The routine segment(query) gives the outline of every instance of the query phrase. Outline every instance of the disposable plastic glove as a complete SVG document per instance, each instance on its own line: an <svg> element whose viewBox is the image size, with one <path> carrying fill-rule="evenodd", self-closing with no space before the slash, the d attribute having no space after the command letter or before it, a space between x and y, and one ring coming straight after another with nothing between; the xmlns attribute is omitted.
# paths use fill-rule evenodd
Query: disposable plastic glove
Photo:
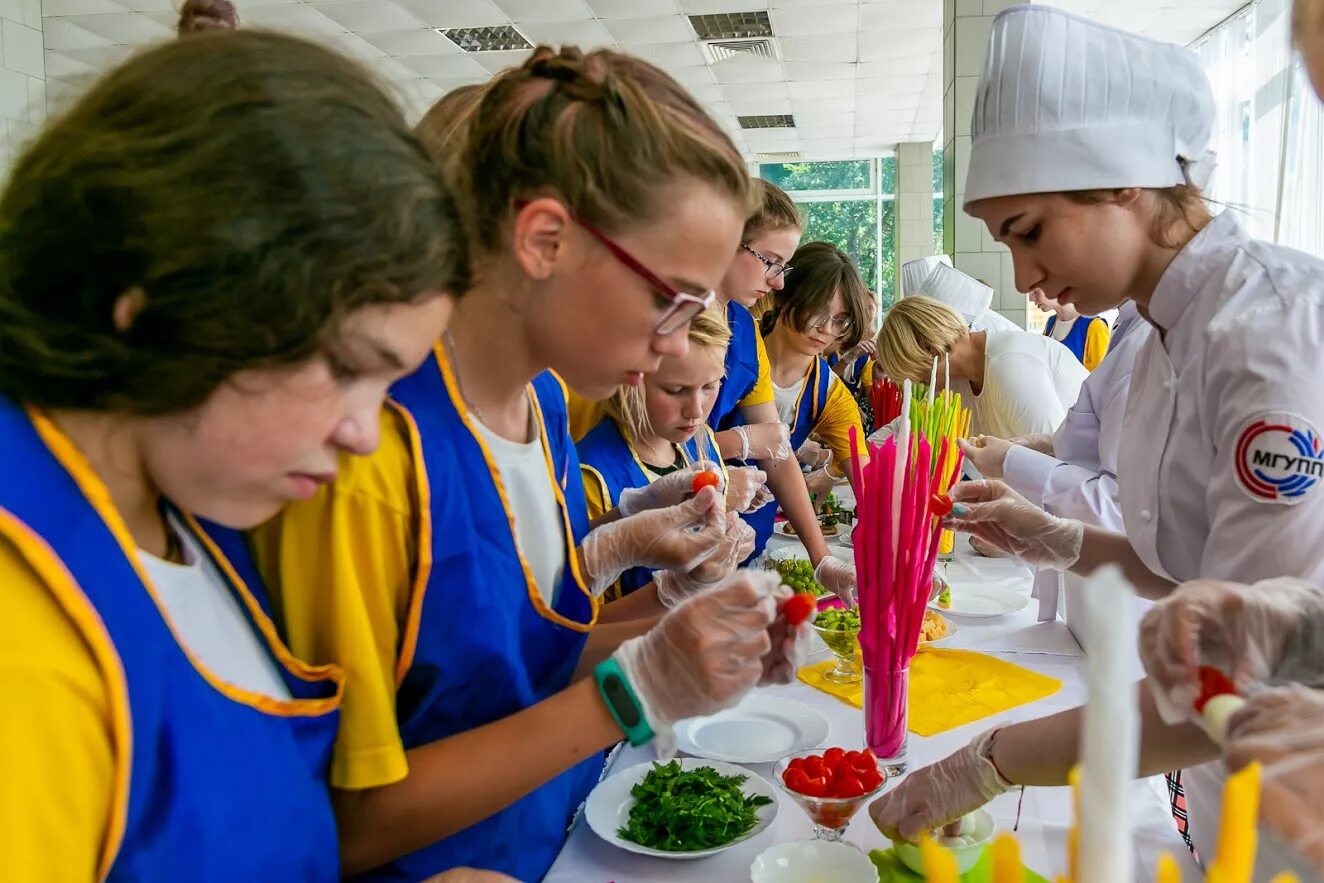
<svg viewBox="0 0 1324 883"><path fill-rule="evenodd" d="M840 355L839 365L850 366L862 356L866 355L873 356L876 352L876 340L872 337L866 337L865 339Z"/></svg>
<svg viewBox="0 0 1324 883"><path fill-rule="evenodd" d="M1013 787L1001 777L987 755L994 731L989 731L961 750L934 764L911 773L897 788L886 792L871 804L869 811L872 819L884 836L913 842L921 836L962 818Z"/></svg>
<svg viewBox="0 0 1324 883"><path fill-rule="evenodd" d="M728 474L725 498L727 511L734 513L753 511L749 508L759 496L759 491L764 488L767 477L765 472L755 467L727 467Z"/></svg>
<svg viewBox="0 0 1324 883"><path fill-rule="evenodd" d="M1263 765L1260 816L1264 825L1281 843L1307 862L1316 874L1324 878L1324 828L1319 821L1324 812L1324 693L1295 684L1261 691L1230 719L1225 751L1227 767L1234 772L1257 760Z"/></svg>
<svg viewBox="0 0 1324 883"><path fill-rule="evenodd" d="M773 649L764 659L764 672L759 686L793 683L798 671L807 663L810 651L813 617L797 626L790 626L784 616L779 615L768 631ZM786 585L779 585L774 592L779 607L795 593Z"/></svg>
<svg viewBox="0 0 1324 883"><path fill-rule="evenodd" d="M715 553L726 533L727 523L717 490L709 487L682 504L658 510L650 510L599 526L587 535L581 545L583 561L595 595L600 595L627 569L635 566L662 569L693 570Z"/></svg>
<svg viewBox="0 0 1324 883"><path fill-rule="evenodd" d="M668 613L646 634L624 641L613 654L639 700L648 722L657 737L656 747L660 756L669 756L674 749L670 727L683 718L711 714L734 705L765 676L765 658L773 649L769 630L778 616L779 580L775 574L742 570L719 587L684 600Z"/></svg>
<svg viewBox="0 0 1324 883"><path fill-rule="evenodd" d="M787 459L794 454L790 444L788 426L779 422L742 425L733 429L742 441L741 460L754 460L778 462Z"/></svg>
<svg viewBox="0 0 1324 883"><path fill-rule="evenodd" d="M1024 447L1039 453L1052 456L1055 452L1054 443L1054 435L1047 433L1039 433L1030 435L1021 436L1010 439L1012 445Z"/></svg>
<svg viewBox="0 0 1324 883"><path fill-rule="evenodd" d="M631 516L647 510L663 509L686 501L693 493L692 483L694 478L699 472L708 471L721 474L719 466L713 462L703 461L666 475L650 483L637 488L629 488L622 490L616 506L622 516Z"/></svg>
<svg viewBox="0 0 1324 883"><path fill-rule="evenodd" d="M825 467L831 459L831 451L809 438L796 452L797 459L802 466L812 470Z"/></svg>
<svg viewBox="0 0 1324 883"><path fill-rule="evenodd" d="M1208 665L1227 673L1244 693L1254 684L1272 681L1295 681L1324 687L1324 589L1293 578L1283 577L1248 585L1210 580L1186 582L1150 609L1140 622L1140 656L1150 677L1149 684L1164 719L1171 723L1193 718L1193 704L1199 693L1198 667Z"/></svg>
<svg viewBox="0 0 1324 883"><path fill-rule="evenodd" d="M900 416L892 421L877 428L875 432L869 436L868 441L871 445L880 445L899 431L900 423Z"/></svg>
<svg viewBox="0 0 1324 883"><path fill-rule="evenodd" d="M1008 440L992 436L980 435L972 441L958 438L958 446L975 469L986 479L1001 480L1004 475L1004 467L1006 456L1012 445Z"/></svg>
<svg viewBox="0 0 1324 883"><path fill-rule="evenodd" d="M658 571L653 575L659 601L665 608L672 608L685 598L709 590L725 581L753 551L756 537L755 531L735 513L727 513L726 517L726 531L715 552L690 572L667 570Z"/></svg>
<svg viewBox="0 0 1324 883"><path fill-rule="evenodd" d="M857 579L854 566L850 562L828 555L821 559L814 572L815 580L834 593L847 607L854 606L856 593Z"/></svg>
<svg viewBox="0 0 1324 883"><path fill-rule="evenodd" d="M805 475L806 486L811 497L815 497L820 505L832 491L836 484L836 479L830 472L828 468L824 468Z"/></svg>
<svg viewBox="0 0 1324 883"><path fill-rule="evenodd" d="M950 498L956 505L945 523L946 527L966 532L992 546L1015 556L1036 567L1066 571L1079 559L1085 529L1081 522L1051 515L1014 492L1010 487L999 481L961 482L951 490Z"/></svg>
<svg viewBox="0 0 1324 883"><path fill-rule="evenodd" d="M765 485L761 485L756 491L753 497L743 512L750 513L758 510L772 502L774 498L772 491Z"/></svg>

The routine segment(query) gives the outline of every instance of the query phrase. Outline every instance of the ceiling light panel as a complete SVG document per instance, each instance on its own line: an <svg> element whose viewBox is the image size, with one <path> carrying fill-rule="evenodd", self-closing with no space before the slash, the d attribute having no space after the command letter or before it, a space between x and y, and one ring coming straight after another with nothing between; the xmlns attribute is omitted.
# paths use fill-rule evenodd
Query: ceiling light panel
<svg viewBox="0 0 1324 883"><path fill-rule="evenodd" d="M788 114L771 114L769 115L753 115L739 116L738 121L741 128L746 130L780 128L793 128L795 124L794 117Z"/></svg>
<svg viewBox="0 0 1324 883"><path fill-rule="evenodd" d="M773 36L772 25L767 12L761 11L691 15L689 19L695 34L700 40L718 40L747 39Z"/></svg>
<svg viewBox="0 0 1324 883"><path fill-rule="evenodd" d="M441 29L436 31L466 52L482 52L528 50L533 48L531 43L511 25L494 26L470 28Z"/></svg>

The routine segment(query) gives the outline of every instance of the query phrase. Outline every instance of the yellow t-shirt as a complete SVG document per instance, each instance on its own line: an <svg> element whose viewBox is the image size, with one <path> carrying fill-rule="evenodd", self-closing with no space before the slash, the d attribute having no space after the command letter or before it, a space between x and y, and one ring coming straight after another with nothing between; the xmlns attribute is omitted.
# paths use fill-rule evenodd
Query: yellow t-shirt
<svg viewBox="0 0 1324 883"><path fill-rule="evenodd" d="M1111 328L1105 319L1097 318L1091 320L1087 332L1082 361L1086 369L1092 372L1102 360L1107 353L1111 337Z"/></svg>
<svg viewBox="0 0 1324 883"><path fill-rule="evenodd" d="M849 469L849 462L854 456L867 454L864 433L858 406L845 383L834 375L831 379L826 403L820 416L812 431L814 435L822 439L833 454L830 470L837 475L845 475ZM853 448L850 439L850 431L852 426L856 428L858 443Z"/></svg>
<svg viewBox="0 0 1324 883"><path fill-rule="evenodd" d="M103 672L81 632L48 587L9 541L0 537L0 837L0 880L83 883L97 879L115 799L116 775L110 691Z"/></svg>
<svg viewBox="0 0 1324 883"><path fill-rule="evenodd" d="M397 662L416 569L419 508L415 482L415 463L404 418L392 409L384 409L380 421L380 447L370 457L342 456L337 480L309 500L293 504L250 535L250 547L284 627L286 641L295 656L314 664L335 662L345 670L346 686L330 774L331 786L353 791L390 784L405 779L408 769L396 718Z"/></svg>
<svg viewBox="0 0 1324 883"><path fill-rule="evenodd" d="M592 430L606 414L606 402L589 400L581 396L573 390L566 387L567 393L569 429L573 441L578 442Z"/></svg>
<svg viewBox="0 0 1324 883"><path fill-rule="evenodd" d="M756 406L774 401L774 390L771 378L771 365L762 336L757 331L756 325L755 339L756 349L759 366L757 379L754 386L748 394L738 402L739 406L743 408Z"/></svg>

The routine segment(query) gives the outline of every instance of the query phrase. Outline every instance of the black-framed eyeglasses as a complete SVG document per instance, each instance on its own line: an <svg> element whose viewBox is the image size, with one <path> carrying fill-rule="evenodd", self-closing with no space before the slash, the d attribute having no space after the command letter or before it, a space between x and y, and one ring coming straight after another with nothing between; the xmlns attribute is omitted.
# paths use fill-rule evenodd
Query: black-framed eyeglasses
<svg viewBox="0 0 1324 883"><path fill-rule="evenodd" d="M769 258L742 242L739 247L752 255L765 266L765 277L769 282L779 277L783 278L792 271L793 267L780 263Z"/></svg>
<svg viewBox="0 0 1324 883"><path fill-rule="evenodd" d="M597 240L621 263L650 285L658 290L671 301L671 305L655 323L653 330L658 336L667 336L683 328L705 309L712 305L716 297L715 290L699 295L681 292L667 283L640 261L585 219L566 206L572 220ZM530 204L528 200L515 200L515 207L520 210Z"/></svg>

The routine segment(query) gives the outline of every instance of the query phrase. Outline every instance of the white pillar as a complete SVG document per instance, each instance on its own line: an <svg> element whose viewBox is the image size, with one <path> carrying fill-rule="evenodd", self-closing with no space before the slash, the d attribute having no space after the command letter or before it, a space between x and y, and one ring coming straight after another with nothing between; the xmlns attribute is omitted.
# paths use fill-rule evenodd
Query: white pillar
<svg viewBox="0 0 1324 883"><path fill-rule="evenodd" d="M935 254L934 237L933 142L911 142L896 145L894 222L895 266L898 277L896 296L900 297L900 268L907 261Z"/></svg>
<svg viewBox="0 0 1324 883"><path fill-rule="evenodd" d="M1006 248L993 240L983 225L962 212L971 141L970 126L978 80L984 64L993 17L1001 10L1026 0L944 0L943 39L944 101L944 251L951 256L957 268L987 283L995 289L993 308L1022 327L1026 324L1027 298L1016 289L1010 255Z"/></svg>
<svg viewBox="0 0 1324 883"><path fill-rule="evenodd" d="M22 147L29 141L46 118L46 88L41 6L40 0L0 0L0 127L0 181L5 180Z"/></svg>

